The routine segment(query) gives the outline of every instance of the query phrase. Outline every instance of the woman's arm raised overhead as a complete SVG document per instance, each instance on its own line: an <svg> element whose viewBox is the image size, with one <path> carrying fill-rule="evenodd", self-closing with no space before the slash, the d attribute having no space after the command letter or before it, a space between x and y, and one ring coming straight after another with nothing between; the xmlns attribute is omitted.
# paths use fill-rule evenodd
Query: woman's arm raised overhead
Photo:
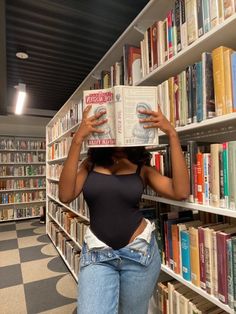
<svg viewBox="0 0 236 314"><path fill-rule="evenodd" d="M163 114L159 108L158 112L150 111L141 111L144 113L149 115L149 118L139 120L143 123L148 122L148 125L144 125L144 128L158 128L167 134L169 139L171 158L172 174L172 178L170 178L163 176L153 168L149 167L145 167L145 178L148 185L161 196L177 200L183 200L188 198L190 191L189 175L185 159L182 151L177 132Z"/></svg>
<svg viewBox="0 0 236 314"><path fill-rule="evenodd" d="M103 124L108 120L104 119L98 119L106 112L104 111L100 112L94 116L88 118L88 113L92 106L87 106L83 113L83 117L79 128L75 134L72 141L68 156L64 164L63 169L60 176L59 185L59 198L61 202L65 203L69 203L75 199L80 193L83 187L83 185L88 173L88 164L87 160L83 161L78 167L82 145L83 142L89 134L93 133L102 133L103 131L95 127Z"/></svg>

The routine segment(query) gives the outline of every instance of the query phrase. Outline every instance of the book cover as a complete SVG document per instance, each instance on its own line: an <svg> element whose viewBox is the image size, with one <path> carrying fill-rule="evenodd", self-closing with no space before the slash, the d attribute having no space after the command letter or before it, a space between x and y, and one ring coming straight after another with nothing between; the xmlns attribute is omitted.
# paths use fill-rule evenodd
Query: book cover
<svg viewBox="0 0 236 314"><path fill-rule="evenodd" d="M89 136L87 141L88 147L124 146L133 146L156 145L158 144L158 138L157 129L147 129L143 128L143 124L139 122L139 119L147 116L138 112L139 109L145 109L157 111L157 88L152 86L115 86L112 88L101 90L92 90L84 91L84 108L89 105L93 105L89 113L89 117L94 115L102 110L107 112L100 118L102 119L106 118L108 121L98 128L103 129L104 133L94 133Z"/></svg>
<svg viewBox="0 0 236 314"><path fill-rule="evenodd" d="M224 14L224 19L225 19L229 17L235 12L235 8L233 7L235 7L234 0L223 0Z"/></svg>

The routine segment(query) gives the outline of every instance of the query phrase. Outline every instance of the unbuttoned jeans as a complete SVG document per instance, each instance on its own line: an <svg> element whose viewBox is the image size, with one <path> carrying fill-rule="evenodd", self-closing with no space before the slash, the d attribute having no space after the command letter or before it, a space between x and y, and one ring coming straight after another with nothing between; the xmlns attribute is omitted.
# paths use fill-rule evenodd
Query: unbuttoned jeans
<svg viewBox="0 0 236 314"><path fill-rule="evenodd" d="M148 310L148 304L152 294L160 272L161 262L157 243L153 231L150 243L142 239L137 239L126 246L118 250L114 250L108 247L104 248L88 250L88 246L84 243L82 248L80 266L78 289L78 301L77 314L146 314Z"/></svg>

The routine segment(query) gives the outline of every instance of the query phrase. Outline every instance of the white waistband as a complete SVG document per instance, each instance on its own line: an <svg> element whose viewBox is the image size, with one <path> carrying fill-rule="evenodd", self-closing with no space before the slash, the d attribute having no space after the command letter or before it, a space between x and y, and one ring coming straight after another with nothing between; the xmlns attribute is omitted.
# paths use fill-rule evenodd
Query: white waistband
<svg viewBox="0 0 236 314"><path fill-rule="evenodd" d="M85 243L87 244L89 249L98 248L108 248L108 246L103 242L97 238L91 230L90 227L87 227L84 238ZM153 231L154 229L155 231L155 224L150 222L148 219L145 219L147 223L146 227L145 228L142 233L137 236L133 241L134 241L137 239L142 239L149 243L151 239L151 235Z"/></svg>

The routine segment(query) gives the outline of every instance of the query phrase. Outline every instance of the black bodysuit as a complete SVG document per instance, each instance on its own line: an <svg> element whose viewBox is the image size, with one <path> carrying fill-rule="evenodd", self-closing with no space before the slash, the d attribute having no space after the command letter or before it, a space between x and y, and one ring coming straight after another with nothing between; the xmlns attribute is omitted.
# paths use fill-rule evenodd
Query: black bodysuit
<svg viewBox="0 0 236 314"><path fill-rule="evenodd" d="M144 185L141 177L140 176L140 167L138 167L136 173L122 175L110 174L104 174L94 171L90 171L85 181L83 189L84 197L88 205L90 212L90 227L92 232L96 235L98 239L114 249L118 249L127 245L132 235L141 222L143 216L139 210L139 204L143 191Z"/></svg>

